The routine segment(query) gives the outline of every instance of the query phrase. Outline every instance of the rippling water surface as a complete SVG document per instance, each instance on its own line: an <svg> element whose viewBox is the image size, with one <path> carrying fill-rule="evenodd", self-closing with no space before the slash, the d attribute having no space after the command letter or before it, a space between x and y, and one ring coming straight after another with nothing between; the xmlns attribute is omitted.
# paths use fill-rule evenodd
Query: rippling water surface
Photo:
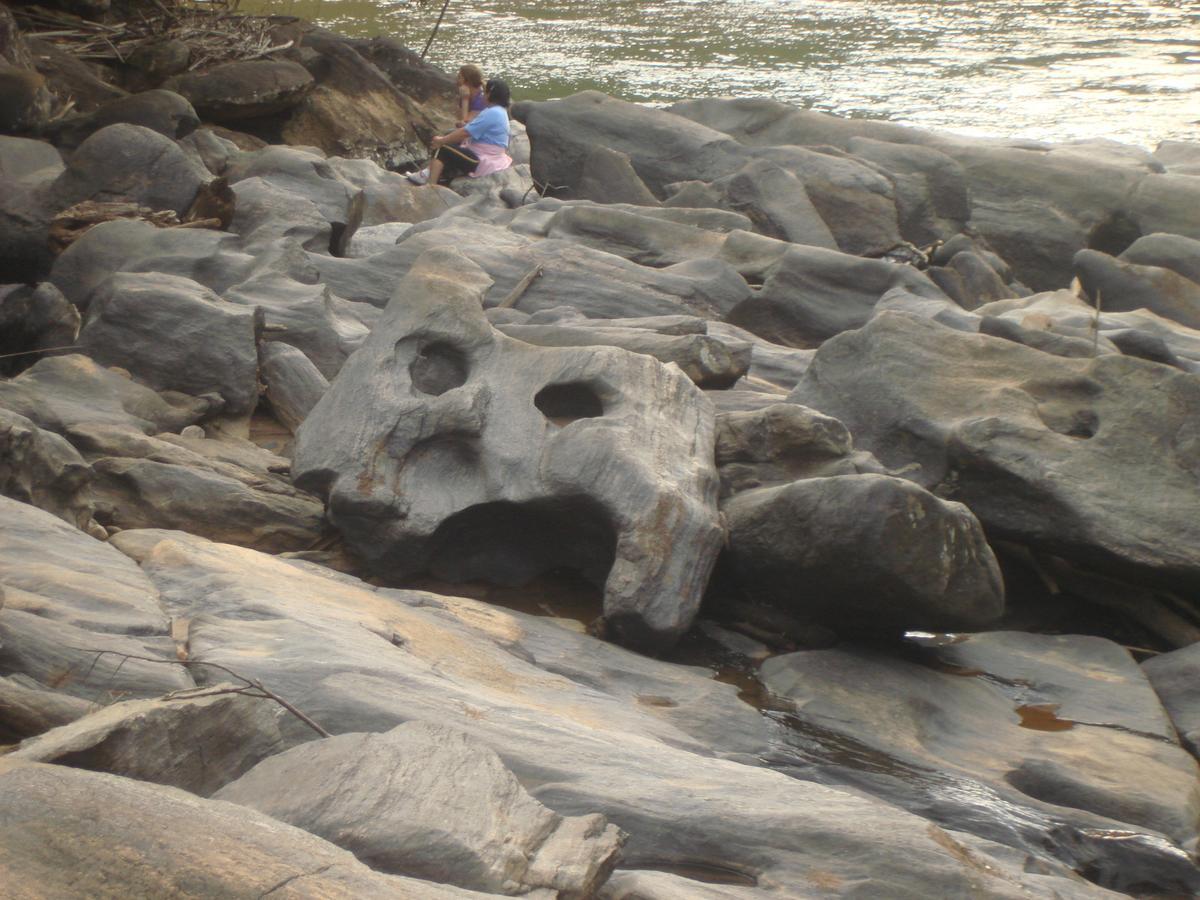
<svg viewBox="0 0 1200 900"><path fill-rule="evenodd" d="M594 88L630 100L660 104L698 96L766 96L847 115L879 118L960 132L1062 140L1103 136L1152 147L1162 139L1200 140L1200 0L708 0L563 0L535 3L512 0L453 0L429 57L449 70L468 60L510 80L516 97L539 99ZM425 42L442 3L414 4L405 0L243 0L241 10L301 15L347 35L391 35L419 49Z"/></svg>

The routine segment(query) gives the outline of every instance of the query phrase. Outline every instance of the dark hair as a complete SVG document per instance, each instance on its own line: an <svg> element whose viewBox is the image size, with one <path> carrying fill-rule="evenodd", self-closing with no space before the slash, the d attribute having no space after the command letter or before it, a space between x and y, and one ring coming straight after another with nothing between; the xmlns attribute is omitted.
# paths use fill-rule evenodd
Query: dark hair
<svg viewBox="0 0 1200 900"><path fill-rule="evenodd" d="M485 94L490 104L501 106L507 109L510 105L511 101L511 97L509 88L506 82L498 78L488 80L485 86Z"/></svg>

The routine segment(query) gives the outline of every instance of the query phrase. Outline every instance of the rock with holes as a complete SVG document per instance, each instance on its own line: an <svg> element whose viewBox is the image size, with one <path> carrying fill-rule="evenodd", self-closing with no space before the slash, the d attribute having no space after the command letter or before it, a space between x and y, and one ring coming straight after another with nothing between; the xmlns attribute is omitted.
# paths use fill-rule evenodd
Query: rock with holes
<svg viewBox="0 0 1200 900"><path fill-rule="evenodd" d="M218 683L197 691L161 699L131 700L113 704L22 743L10 758L63 765L178 787L205 798L252 768L260 761L285 749L276 720L281 709L271 700L235 692L238 686L231 683Z"/></svg>
<svg viewBox="0 0 1200 900"><path fill-rule="evenodd" d="M551 568L572 568L605 585L604 613L616 637L647 648L668 646L687 628L695 614L721 539L715 504L717 483L711 456L713 408L682 373L645 356L611 348L536 348L494 332L479 306L490 279L458 252L440 251L424 256L407 276L376 327L302 425L297 436L294 471L298 485L327 494L329 519L376 569L396 577L427 571L452 580L482 579L517 584Z"/></svg>
<svg viewBox="0 0 1200 900"><path fill-rule="evenodd" d="M813 727L828 729L864 752L878 752L877 771L909 769L909 788L951 796L963 777L975 781L981 797L991 793L993 803L1047 804L1069 819L1081 812L1157 832L1185 852L1196 846L1200 791L1196 761L1177 743L1171 725L1141 670L1121 646L1097 637L996 632L936 641L902 659L871 649L849 646L777 656L763 664L764 683L776 694L795 703L798 718ZM1141 878L1159 877L1132 864L1123 872L1113 872L1121 889L1132 889ZM1198 882L1195 873L1174 888L1183 893ZM1120 867L1119 850L1102 865Z"/></svg>
<svg viewBox="0 0 1200 900"><path fill-rule="evenodd" d="M842 420L858 445L939 495L966 503L992 535L1013 539L1082 564L1135 578L1192 587L1200 583L1200 428L1200 378L1162 365L1119 355L1079 359L1060 358L1002 339L952 330L927 320L887 311L860 329L825 342L790 398Z"/></svg>
<svg viewBox="0 0 1200 900"><path fill-rule="evenodd" d="M108 774L9 759L0 760L0 869L5 875L5 893L15 897L60 896L119 897L320 897L329 900L448 900L483 897L476 892L373 872L349 853L307 833L243 807L202 799L180 790Z"/></svg>
<svg viewBox="0 0 1200 900"><path fill-rule="evenodd" d="M412 721L382 734L345 734L292 749L263 762L218 793L216 798L246 805L326 839L350 851L373 869L497 893L516 894L547 888L567 897L590 897L611 871L625 835L599 815L562 818L531 797L493 751L454 728Z"/></svg>
<svg viewBox="0 0 1200 900"><path fill-rule="evenodd" d="M908 480L878 474L851 474L804 478L785 485L743 492L723 505L729 537L725 558L746 596L787 609L804 622L851 632L949 631L992 624L1004 611L1004 589L998 564L974 515L960 503L943 501Z"/></svg>

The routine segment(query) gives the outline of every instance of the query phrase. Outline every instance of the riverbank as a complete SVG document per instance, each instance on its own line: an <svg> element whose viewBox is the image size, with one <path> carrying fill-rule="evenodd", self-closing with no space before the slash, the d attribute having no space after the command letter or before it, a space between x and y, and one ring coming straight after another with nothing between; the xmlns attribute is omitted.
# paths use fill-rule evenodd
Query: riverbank
<svg viewBox="0 0 1200 900"><path fill-rule="evenodd" d="M1200 715L1192 688L1200 665L1200 444L1200 145L1171 142L1154 153L1115 144L983 140L829 115L771 101L693 99L658 110L595 92L513 106L515 166L489 177L420 188L390 168L414 166L451 109L448 78L391 41L346 39L291 22L261 33L271 57L179 70L133 93L129 63L92 107L66 111L57 85L75 70L0 26L9 79L29 87L19 135L0 135L0 315L5 366L0 397L0 864L8 884L58 895L428 897L769 898L860 895L1105 897L1192 894L1200 890Z"/></svg>

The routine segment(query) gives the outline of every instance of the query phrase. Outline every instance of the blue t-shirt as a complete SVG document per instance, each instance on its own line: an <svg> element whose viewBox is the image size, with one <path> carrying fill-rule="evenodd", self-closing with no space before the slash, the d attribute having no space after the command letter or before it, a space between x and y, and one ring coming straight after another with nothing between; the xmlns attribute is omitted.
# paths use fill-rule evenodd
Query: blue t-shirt
<svg viewBox="0 0 1200 900"><path fill-rule="evenodd" d="M506 148L509 143L509 121L507 112L502 106L489 106L481 112L473 119L464 126L472 140L482 143L494 144Z"/></svg>

